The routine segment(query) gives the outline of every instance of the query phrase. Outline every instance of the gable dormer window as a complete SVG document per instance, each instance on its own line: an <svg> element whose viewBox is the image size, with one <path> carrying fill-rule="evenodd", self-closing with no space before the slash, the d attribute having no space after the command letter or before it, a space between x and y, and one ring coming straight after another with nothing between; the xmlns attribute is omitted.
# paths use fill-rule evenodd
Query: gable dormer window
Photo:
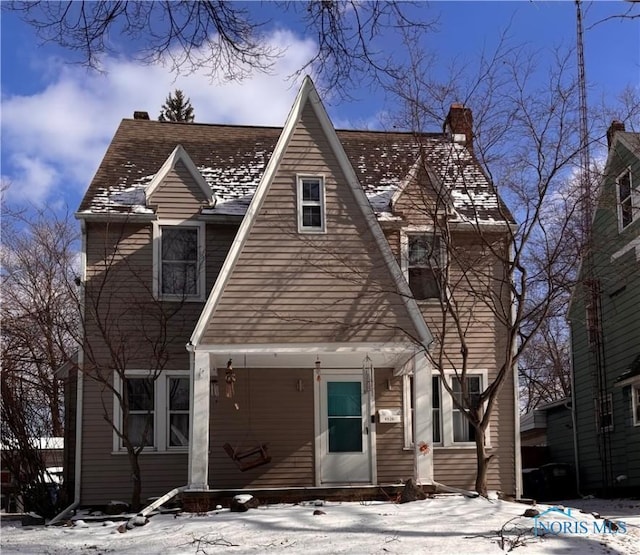
<svg viewBox="0 0 640 555"><path fill-rule="evenodd" d="M406 274L412 294L416 300L439 299L441 294L442 268L442 247L440 237L432 232L412 233L407 235L406 248Z"/></svg>
<svg viewBox="0 0 640 555"><path fill-rule="evenodd" d="M312 232L321 233L325 231L325 195L324 178L320 176L298 176L297 181L297 194L298 228L298 232Z"/></svg>
<svg viewBox="0 0 640 555"><path fill-rule="evenodd" d="M205 276L204 253L204 223L200 222L189 223L161 221L154 226L156 239L154 253L155 288L156 296L165 300L180 300L199 301L204 299L204 280Z"/></svg>
<svg viewBox="0 0 640 555"><path fill-rule="evenodd" d="M618 213L619 229L622 230L640 217L640 192L634 188L632 181L632 176L630 170L625 170L617 179Z"/></svg>

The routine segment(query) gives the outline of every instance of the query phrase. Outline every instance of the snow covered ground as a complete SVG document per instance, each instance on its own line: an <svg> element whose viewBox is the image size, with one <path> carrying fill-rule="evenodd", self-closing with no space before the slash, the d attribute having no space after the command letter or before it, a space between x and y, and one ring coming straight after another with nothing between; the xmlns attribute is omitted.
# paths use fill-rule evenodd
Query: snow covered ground
<svg viewBox="0 0 640 555"><path fill-rule="evenodd" d="M545 553L608 554L640 554L640 500L574 500L563 503L564 514L558 506L541 505L535 506L541 513L553 506L551 511L536 520L521 516L529 506L500 500L470 499L454 494L402 505L378 502L352 503L336 503L264 506L244 513L232 513L225 509L201 515L156 515L144 526L119 533L120 522L93 522L79 514L72 527L25 527L3 521L0 542L2 554L62 554L75 553L108 554L191 554L195 555L281 552L289 554L386 554L445 553L449 555L505 552L510 550L529 555ZM591 516L593 510L618 522L621 528L615 533L602 533L604 520ZM542 531L534 536L534 529Z"/></svg>

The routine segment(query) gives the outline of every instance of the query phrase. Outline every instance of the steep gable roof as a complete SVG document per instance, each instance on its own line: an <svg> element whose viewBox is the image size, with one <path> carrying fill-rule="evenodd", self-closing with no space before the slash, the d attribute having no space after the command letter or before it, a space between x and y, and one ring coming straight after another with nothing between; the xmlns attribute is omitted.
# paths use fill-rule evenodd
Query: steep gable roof
<svg viewBox="0 0 640 555"><path fill-rule="evenodd" d="M182 145L178 144L158 171L153 177L143 191L148 202L154 192L158 189L171 170L175 169L178 163L182 162L191 176L202 192L203 196L207 200L209 204L213 205L215 198L213 192L203 177Z"/></svg>
<svg viewBox="0 0 640 555"><path fill-rule="evenodd" d="M200 174L215 196L215 207L204 211L210 214L240 216L245 214L282 132L282 128L199 124L179 124L146 120L122 120L79 209L79 214L148 213L153 211L146 205L146 191L178 144L186 151ZM416 135L410 132L339 130L337 136L374 211L380 219L391 217L392 198L405 181L421 155L442 186L449 191L460 219L491 223L504 221L506 213L493 187L472 154L465 146L454 143L443 133Z"/></svg>
<svg viewBox="0 0 640 555"><path fill-rule="evenodd" d="M345 184L340 180L340 187L348 187L355 200L355 210L360 214L354 219L364 220L375 245L374 249L379 251L385 264L395 290L399 291L405 309L408 313L415 337L426 344L430 342L431 335L411 294L379 225L360 183L324 108L311 79L307 77L304 81L249 206L234 242L198 322L191 337L191 344L196 345L202 343L208 326L225 291L258 217L266 198L269 194L276 175L288 154L294 133L306 124L305 111L312 107L314 120L319 122L321 134L329 146L329 153L324 154L338 161L339 170L345 179ZM317 256L318 246L299 243L304 248L311 249ZM313 284L305 286L313 293ZM328 239L329 247L336 244ZM287 236L286 228L283 229L283 237ZM296 252L294 257L298 258L302 253ZM289 282L285 286L297 287ZM268 253L260 253L268 258ZM268 209L262 218L269 214ZM284 246L279 244L278 251ZM271 299L266 303L271 305ZM384 293L388 296L389 290Z"/></svg>

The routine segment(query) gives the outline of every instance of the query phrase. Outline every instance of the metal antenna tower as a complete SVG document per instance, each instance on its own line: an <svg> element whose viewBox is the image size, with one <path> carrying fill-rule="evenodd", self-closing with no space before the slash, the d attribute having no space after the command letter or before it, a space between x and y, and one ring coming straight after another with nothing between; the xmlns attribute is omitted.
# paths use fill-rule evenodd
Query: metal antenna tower
<svg viewBox="0 0 640 555"><path fill-rule="evenodd" d="M583 26L581 0L575 0L576 6L578 73L579 86L580 146L580 180L582 204L582 223L584 244L582 265L584 278L583 288L587 315L586 324L593 364L594 401L600 416L611 413L609 402L605 363L604 340L602 324L601 285L595 271L595 263L593 255L594 241L592 226L594 193L591 176L585 67L583 41ZM611 488L613 473L611 455L611 445L609 428L613 423L609 422L604 425L602 418L598 418L598 426L602 484L605 494Z"/></svg>

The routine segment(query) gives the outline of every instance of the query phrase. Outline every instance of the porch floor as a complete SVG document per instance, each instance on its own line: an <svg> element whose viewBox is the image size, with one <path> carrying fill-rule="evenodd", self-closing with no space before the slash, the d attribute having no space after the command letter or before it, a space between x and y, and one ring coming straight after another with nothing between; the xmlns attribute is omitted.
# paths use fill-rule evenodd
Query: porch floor
<svg viewBox="0 0 640 555"><path fill-rule="evenodd" d="M203 512L214 509L218 505L228 507L232 498L240 494L250 494L257 498L260 504L291 503L297 503L316 500L337 501L395 501L404 488L404 484L386 484L384 485L349 485L310 487L286 488L252 488L248 487L243 489L215 489L203 491L186 491L181 493L183 509L189 512ZM426 485L421 488L428 495L436 492L435 486Z"/></svg>

